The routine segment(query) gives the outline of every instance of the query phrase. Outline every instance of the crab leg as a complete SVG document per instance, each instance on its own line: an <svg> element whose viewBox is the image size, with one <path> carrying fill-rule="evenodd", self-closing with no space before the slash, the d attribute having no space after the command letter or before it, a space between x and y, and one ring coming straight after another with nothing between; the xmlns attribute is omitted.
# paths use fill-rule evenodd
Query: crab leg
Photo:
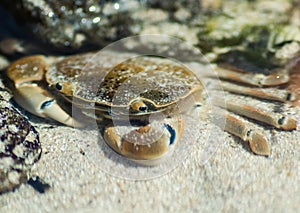
<svg viewBox="0 0 300 213"><path fill-rule="evenodd" d="M246 104L239 104L226 102L226 109L240 115L268 124L273 126L279 129L288 130L293 130L297 128L296 120L292 119L294 118L287 117L277 113L269 112L266 111ZM220 107L225 107L220 104Z"/></svg>
<svg viewBox="0 0 300 213"><path fill-rule="evenodd" d="M82 125L76 121L59 106L52 95L34 82L38 82L42 80L44 75L45 67L46 69L44 57L40 56L31 56L24 58L20 59L12 64L7 70L7 75L14 83L14 88L13 92L15 101L21 106L28 111L38 116L43 117L50 118L58 121L69 126L81 127Z"/></svg>
<svg viewBox="0 0 300 213"><path fill-rule="evenodd" d="M248 87L240 86L226 82L222 82L222 89L229 92L238 94L247 95L263 99L275 101L284 102L293 100L294 97L292 93L285 90L275 89L277 88L272 88L272 91L266 89L260 88L252 88Z"/></svg>
<svg viewBox="0 0 300 213"><path fill-rule="evenodd" d="M268 75L261 74L255 73L246 73L234 71L222 68L218 66L213 66L214 70L217 74L219 78L230 80L257 86L274 86L284 84L288 82L289 80L289 76L287 71L285 71L278 73L278 72Z"/></svg>
<svg viewBox="0 0 300 213"><path fill-rule="evenodd" d="M237 136L243 140L249 142L250 149L256 154L261 155L269 156L270 154L270 149L267 141L263 135L255 131L248 127L248 125L242 121L232 116L233 115L226 114L225 116L226 120L225 131L226 131L236 136Z"/></svg>

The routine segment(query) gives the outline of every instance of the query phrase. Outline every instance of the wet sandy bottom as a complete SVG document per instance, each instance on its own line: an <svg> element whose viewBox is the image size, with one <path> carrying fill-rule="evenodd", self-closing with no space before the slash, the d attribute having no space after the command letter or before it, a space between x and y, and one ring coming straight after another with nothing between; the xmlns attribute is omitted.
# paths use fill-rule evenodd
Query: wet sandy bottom
<svg viewBox="0 0 300 213"><path fill-rule="evenodd" d="M214 212L218 211L233 212L264 212L296 212L299 208L300 196L300 169L299 165L300 155L300 148L299 144L300 130L289 132L282 132L270 129L266 131L266 135L271 141L272 156L268 158L256 156L251 153L247 145L238 139L224 132L207 132L211 124L200 123L198 141L190 150L187 157L172 171L167 174L148 180L127 180L108 174L105 165L111 157L101 142L94 137L98 133L89 129L83 131L59 125L54 122L49 122L30 115L31 121L40 133L43 150L42 158L34 167L32 173L37 175L51 186L42 194L33 189L30 185L24 184L15 191L0 195L0 212L88 212L94 210L104 210L108 212L138 212L144 210L148 212L163 212L167 211L178 212L186 211L191 212ZM132 165L122 162L120 158L114 161L110 170L115 172L119 165L126 170L126 167L142 177L147 177L149 171L144 169L140 170ZM208 143L214 143L218 145L218 149L210 157L207 147ZM300 117L299 109L288 109L299 121ZM195 136L190 134L190 140L195 141Z"/></svg>

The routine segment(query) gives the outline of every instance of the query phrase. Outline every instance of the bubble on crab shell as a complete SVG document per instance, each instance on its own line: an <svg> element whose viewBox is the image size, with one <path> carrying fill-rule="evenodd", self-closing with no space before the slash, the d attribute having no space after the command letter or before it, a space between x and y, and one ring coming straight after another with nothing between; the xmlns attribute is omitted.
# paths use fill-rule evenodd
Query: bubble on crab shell
<svg viewBox="0 0 300 213"><path fill-rule="evenodd" d="M90 122L90 129L96 130L88 136L96 143L89 143L84 151L92 162L96 164L100 170L114 176L127 179L136 180L154 178L165 174L173 170L189 156L195 156L196 158L191 160L203 165L210 158L217 148L224 140L221 138L222 134L213 134L216 132L216 126L212 124L215 119L216 110L213 103L216 99L222 99L224 95L219 93L216 97L212 91L220 84L203 79L205 72L209 72L210 76L215 75L209 64L202 64L206 61L198 50L185 43L179 39L163 35L143 35L126 38L112 44L106 47L94 55L85 66L83 70L89 71L98 67L113 67L127 60L142 57L154 58L159 61L167 59L181 67L183 66L192 72L203 86L202 94L199 91L190 96L184 98L180 101L176 100L172 100L172 107L157 109L147 115L143 115L143 121L145 125L136 126L133 120L134 115L131 110L136 110L140 105L152 106L151 99L149 104L146 99L139 99L142 94L147 96L150 91L163 97L173 97L174 92L178 92L183 95L192 88L183 85L177 88L175 86L168 90L163 90L164 86L158 85L155 78L147 77L143 76L143 72L137 74L123 81L111 98L112 106L109 112L112 118L113 128L109 130L117 137L122 138L125 134L132 136L134 131L135 136L126 138L128 141L132 140L133 144L151 146L156 141L164 137L168 138L171 145L175 137L179 137L174 126L179 122L185 125L181 128L182 133L178 143L166 155L162 155L162 159L155 159L151 165L156 164L155 166L144 166L136 163L112 150L104 141L102 132L98 130L98 125L96 119ZM102 85L109 73L111 69L105 69L92 84ZM129 101L131 108L124 108L118 107L118 101L124 103L124 98L135 102ZM224 116L218 116L220 126L225 124ZM86 78L83 76L80 83L80 75L78 84L87 85ZM96 90L89 92L95 96L99 94L99 87L93 87ZM81 141L86 141L87 134L77 135ZM144 108L136 113L143 114L142 110L150 110ZM173 111L174 117L170 116L169 110ZM78 115L73 113L73 117L80 119ZM153 131L148 133L146 128L153 129ZM203 99L200 104L198 100L199 96ZM141 138L148 138L145 140L138 140ZM141 119L138 115L136 121ZM187 114L187 109L191 110ZM134 81L136 85L132 86ZM127 91L131 89L131 93ZM72 105L76 107L76 103Z"/></svg>

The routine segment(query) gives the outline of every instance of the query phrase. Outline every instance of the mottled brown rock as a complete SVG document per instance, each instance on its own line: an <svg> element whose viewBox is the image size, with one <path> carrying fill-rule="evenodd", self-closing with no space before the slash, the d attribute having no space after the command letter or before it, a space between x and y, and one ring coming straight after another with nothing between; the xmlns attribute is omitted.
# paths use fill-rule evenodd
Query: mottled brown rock
<svg viewBox="0 0 300 213"><path fill-rule="evenodd" d="M22 183L27 181L32 165L39 160L41 153L41 145L39 141L39 137L38 133L34 128L28 121L28 120L14 109L11 104L7 102L0 98L0 193L10 190L18 186Z"/></svg>

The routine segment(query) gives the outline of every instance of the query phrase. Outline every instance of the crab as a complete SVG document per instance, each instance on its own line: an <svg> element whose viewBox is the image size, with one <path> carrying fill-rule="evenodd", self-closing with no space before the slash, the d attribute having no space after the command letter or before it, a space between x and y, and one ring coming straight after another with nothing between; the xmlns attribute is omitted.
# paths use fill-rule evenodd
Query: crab
<svg viewBox="0 0 300 213"><path fill-rule="evenodd" d="M114 52L100 61L89 74L85 68L94 54L90 53L66 57L48 57L40 55L25 57L13 63L6 72L11 81L15 100L28 111L39 116L54 119L68 126L83 127L86 123L71 117L68 109L64 105L64 101L81 109L83 114L90 117L103 127L103 138L114 151L139 163L150 165L158 163L174 149L184 131L186 123L181 114L191 114L195 108L201 108L205 95L203 82L191 70L167 60L149 57L143 57L127 60L131 55ZM203 1L202 6L205 10L205 5L212 6L207 14L199 19L207 26L200 28L200 33L193 21L183 21L182 12L172 16L172 23L168 20L161 20L158 16L139 11L132 21L129 13L130 22L138 19L137 23L144 23L142 28L125 24L129 31L133 29L143 29L145 33L171 33L172 36L181 37L186 41L190 41L203 51L219 59L219 53L237 51L229 59L229 63L246 52L255 61L254 65L269 64L281 67L288 62L280 57L289 58L299 51L300 43L299 13L296 1L282 1L284 7L277 11L269 4L281 5L281 1L256 1L237 3L223 1L221 6L210 1ZM296 120L285 115L281 108L275 112L239 102L239 96L249 96L276 103L287 103L291 101L296 106L300 106L299 79L299 68L290 73L288 68L277 71L263 69L261 73L248 73L242 68L228 66L228 57L225 66L220 66L224 61L211 61L219 65L213 65L215 71L222 80L222 88L226 91L225 95L238 94L235 99L228 99L227 104L216 103L227 111L223 116L227 124L221 128L249 143L251 149L255 154L267 156L271 153L268 140L264 134L249 124L257 122L267 128L274 128L285 131L290 131L297 128ZM41 149L38 134L34 128L10 103L0 98L1 131L0 152L0 194L16 187L27 180L32 166L41 157ZM41 23L46 30L42 40L49 40L53 47L22 45L24 38L19 43L9 39L0 44L1 51L6 55L15 54L50 53L49 48L68 52L81 47L89 42L97 47L104 42L99 36L105 38L116 38L123 35L114 35L116 27L124 28L123 24L116 26L114 22L108 23L106 27L90 26L91 21L99 21L97 11L95 18L82 10L77 9L74 14L85 30L71 34L75 39L69 40L70 23L64 21L64 16L68 19L70 14L69 10L64 10L67 15L54 17L58 22L53 23L53 13L46 6L40 9L41 17L50 23L34 22L32 28L34 33ZM49 34L49 28L57 25L66 26L69 30L59 32L53 31ZM29 12L22 8L29 17L32 11L31 2L29 2ZM118 90L125 81L128 87L123 87L123 93ZM155 67L159 74L149 71L149 67ZM86 83L94 79L98 87ZM135 75L142 75L130 84ZM140 81L145 84L141 88L136 83ZM129 94L128 99L117 99ZM200 10L196 9L188 4L197 14ZM174 18L180 20L181 24L174 22ZM286 83L290 91L284 90ZM162 77L168 76L163 82ZM132 85L136 90L129 89ZM16 34L24 35L22 31ZM115 61L110 58L120 58ZM153 79L150 82L143 79ZM255 49L249 54L251 48ZM185 30L188 25L190 30ZM89 35L91 40L87 42ZM145 14L146 19L141 14Z"/></svg>
<svg viewBox="0 0 300 213"><path fill-rule="evenodd" d="M59 93L68 102L81 109L82 113L92 118L105 128L102 132L105 142L116 152L125 157L142 164L151 165L161 162L174 148L180 139L185 124L181 115L188 114L196 108L200 107L204 94L204 86L202 82L194 72L185 66L164 58L160 58L152 56L143 56L135 57L129 53L108 52L97 58L97 63L91 63L94 53L87 53L64 57L48 57L41 55L27 56L12 63L7 70L7 75L13 84L14 100L27 111L39 116L53 119L69 126L81 127L85 125L72 117L63 109L49 90L55 93ZM289 80L288 72L273 72L268 75L253 73L248 73L215 66L214 68L221 79L225 79L244 84L228 83L224 82L223 87L225 91L256 97L263 99L285 102L292 100L293 94L284 90L277 89L273 92L259 88L263 86L272 86L286 84ZM221 103L220 106L231 112L266 124L285 131L297 129L297 124L294 118L241 103L228 102L225 107ZM250 127L243 120L231 113L226 112L224 118L226 122L224 129L228 132L248 142L253 153L269 157L270 151L269 143L264 134ZM257 88L244 85L259 86ZM125 128L125 133L120 130Z"/></svg>

